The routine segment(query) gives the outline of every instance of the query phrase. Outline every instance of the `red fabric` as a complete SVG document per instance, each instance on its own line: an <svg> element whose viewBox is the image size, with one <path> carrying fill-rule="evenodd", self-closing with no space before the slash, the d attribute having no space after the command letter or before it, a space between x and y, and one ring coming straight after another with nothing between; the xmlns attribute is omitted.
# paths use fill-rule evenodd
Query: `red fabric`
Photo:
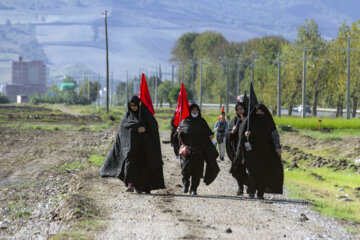
<svg viewBox="0 0 360 240"><path fill-rule="evenodd" d="M221 113L223 112L224 112L224 106L222 106L222 108ZM219 121L221 118L221 114L220 115L218 119Z"/></svg>
<svg viewBox="0 0 360 240"><path fill-rule="evenodd" d="M151 97L149 92L148 87L144 73L142 73L141 84L140 83L139 93L139 97L142 103L147 106L147 107L154 116L155 113L152 102Z"/></svg>
<svg viewBox="0 0 360 240"><path fill-rule="evenodd" d="M189 105L185 88L183 84L181 84L181 88L176 109L174 120L174 125L177 127L179 125L182 120L186 118L189 114ZM181 115L181 121L180 120L180 113Z"/></svg>

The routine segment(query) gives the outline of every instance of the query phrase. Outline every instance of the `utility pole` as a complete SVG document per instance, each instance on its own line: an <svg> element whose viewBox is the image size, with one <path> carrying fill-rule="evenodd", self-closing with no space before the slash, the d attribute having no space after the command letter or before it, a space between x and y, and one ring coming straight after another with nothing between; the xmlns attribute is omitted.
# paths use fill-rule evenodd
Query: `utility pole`
<svg viewBox="0 0 360 240"><path fill-rule="evenodd" d="M200 95L199 99L200 97L199 101L200 109L202 109L202 103L203 87L202 85L203 81L203 75L202 77L203 70L202 61L200 58Z"/></svg>
<svg viewBox="0 0 360 240"><path fill-rule="evenodd" d="M303 78L302 95L302 118L306 118L306 48L304 45L303 54Z"/></svg>
<svg viewBox="0 0 360 240"><path fill-rule="evenodd" d="M194 85L194 68L195 62L193 61L191 61L192 65L192 74L191 83L191 87L195 86Z"/></svg>
<svg viewBox="0 0 360 240"><path fill-rule="evenodd" d="M110 105L113 106L113 80L114 82L113 76L113 72L111 72L111 76L110 91Z"/></svg>
<svg viewBox="0 0 360 240"><path fill-rule="evenodd" d="M240 95L240 88L239 90L240 84L240 55L241 57L240 53L238 57L237 68L237 76L236 91L236 97Z"/></svg>
<svg viewBox="0 0 360 240"><path fill-rule="evenodd" d="M98 73L98 87L97 91L98 101L98 106L100 106L101 95L100 94L101 87L100 82L100 73Z"/></svg>
<svg viewBox="0 0 360 240"><path fill-rule="evenodd" d="M90 73L88 76L88 100L90 100Z"/></svg>
<svg viewBox="0 0 360 240"><path fill-rule="evenodd" d="M82 94L85 98L85 88L86 84L85 79L85 72L83 72L83 90Z"/></svg>
<svg viewBox="0 0 360 240"><path fill-rule="evenodd" d="M254 84L254 57L252 53L251 60L251 83Z"/></svg>
<svg viewBox="0 0 360 240"><path fill-rule="evenodd" d="M278 89L277 106L277 117L281 117L281 65L280 56L280 52L278 52Z"/></svg>
<svg viewBox="0 0 360 240"><path fill-rule="evenodd" d="M105 19L105 28L106 46L106 71L107 75L106 82L106 113L110 112L109 111L109 66L108 49L108 38L107 21L107 10L104 11L103 15Z"/></svg>
<svg viewBox="0 0 360 240"><path fill-rule="evenodd" d="M160 68L158 72L158 68L156 68L155 81L155 90L154 88L155 92L155 106L158 107L158 80Z"/></svg>
<svg viewBox="0 0 360 240"><path fill-rule="evenodd" d="M182 63L182 84L184 81L184 63Z"/></svg>
<svg viewBox="0 0 360 240"><path fill-rule="evenodd" d="M172 64L172 87L174 87L174 64Z"/></svg>
<svg viewBox="0 0 360 240"><path fill-rule="evenodd" d="M128 91L128 71L126 71L126 95L125 104L126 104L129 98Z"/></svg>
<svg viewBox="0 0 360 240"><path fill-rule="evenodd" d="M347 41L348 48L347 51L347 80L346 97L346 119L350 119L350 50L351 52L350 45L350 36L348 36Z"/></svg>
<svg viewBox="0 0 360 240"><path fill-rule="evenodd" d="M223 98L222 92L225 72L224 59L225 58L221 56L220 58L221 60L222 70L221 79L220 94L220 100L219 109L223 108L222 107L222 99L223 101L222 96Z"/></svg>
<svg viewBox="0 0 360 240"><path fill-rule="evenodd" d="M228 94L228 90L229 74L229 63L226 59L226 69L227 73L226 86L226 100L225 98L226 104L226 113L228 116L229 112L229 107Z"/></svg>

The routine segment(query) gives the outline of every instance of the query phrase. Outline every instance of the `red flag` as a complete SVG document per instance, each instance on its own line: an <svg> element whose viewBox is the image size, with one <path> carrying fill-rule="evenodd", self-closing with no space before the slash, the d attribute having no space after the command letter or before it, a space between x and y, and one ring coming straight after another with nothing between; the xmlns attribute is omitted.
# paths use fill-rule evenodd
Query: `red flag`
<svg viewBox="0 0 360 240"><path fill-rule="evenodd" d="M224 112L224 106L222 106L222 108L221 113L223 112ZM220 115L218 119L219 121L221 118L221 114Z"/></svg>
<svg viewBox="0 0 360 240"><path fill-rule="evenodd" d="M182 82L181 86L180 95L179 93L178 101L176 109L174 121L174 125L177 127L183 119L185 119L189 114L189 103L188 103L186 91L184 86ZM181 121L180 118L180 114L181 116Z"/></svg>
<svg viewBox="0 0 360 240"><path fill-rule="evenodd" d="M142 103L146 105L146 106L154 116L155 113L152 102L150 94L148 88L146 80L144 73L142 73L141 84L140 83L139 93L139 97Z"/></svg>

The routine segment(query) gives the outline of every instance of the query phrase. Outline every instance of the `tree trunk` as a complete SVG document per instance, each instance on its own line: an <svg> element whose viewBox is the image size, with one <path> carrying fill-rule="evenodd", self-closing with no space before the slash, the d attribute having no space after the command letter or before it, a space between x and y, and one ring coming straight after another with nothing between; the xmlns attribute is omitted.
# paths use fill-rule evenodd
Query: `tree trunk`
<svg viewBox="0 0 360 240"><path fill-rule="evenodd" d="M293 106L291 105L288 109L288 115L291 116L292 116L292 114Z"/></svg>
<svg viewBox="0 0 360 240"><path fill-rule="evenodd" d="M172 102L170 100L169 103L170 108L172 108Z"/></svg>
<svg viewBox="0 0 360 240"><path fill-rule="evenodd" d="M313 101L312 116L315 116L316 118L317 114L317 109L319 94L319 90L317 90L314 92ZM306 109L303 105L303 108L306 112Z"/></svg>
<svg viewBox="0 0 360 240"><path fill-rule="evenodd" d="M355 97L353 99L353 108L352 117L355 118L356 118L357 103L358 99L359 98Z"/></svg>
<svg viewBox="0 0 360 240"><path fill-rule="evenodd" d="M340 117L344 116L343 115L343 99L341 99L340 108Z"/></svg>
<svg viewBox="0 0 360 240"><path fill-rule="evenodd" d="M340 110L341 98L339 97L337 101L336 118L337 117L341 116L340 115Z"/></svg>

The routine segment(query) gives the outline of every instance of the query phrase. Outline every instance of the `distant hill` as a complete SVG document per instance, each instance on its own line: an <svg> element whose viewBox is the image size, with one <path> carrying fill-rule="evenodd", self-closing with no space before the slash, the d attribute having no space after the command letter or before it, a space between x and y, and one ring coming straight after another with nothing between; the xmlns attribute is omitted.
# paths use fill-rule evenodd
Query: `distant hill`
<svg viewBox="0 0 360 240"><path fill-rule="evenodd" d="M109 29L110 70L116 78L124 79L127 71L133 76L140 71L155 71L155 67L161 62L164 73L169 72L171 68L169 62L171 50L175 42L182 34L190 31L201 32L208 30L220 32L230 41L243 41L255 37L270 35L281 35L290 40L295 39L297 32L297 27L306 20L312 18L319 24L320 30L324 37L330 39L336 36L339 25L343 22L350 23L356 21L359 17L357 12L360 7L360 0L249 0L183 0L179 1L157 0L141 0L137 1L119 0L36 0L32 1L24 0L0 0L0 23L5 25L0 26L0 35L1 43L6 42L7 48L1 47L0 54L9 52L23 55L30 53L32 58L42 58L47 61L51 73L68 65L82 64L95 72L105 73L105 51L104 20L101 14L106 8L109 12L108 22ZM29 24L27 31L15 33L16 37L4 40L4 27L9 20L13 25L22 24Z"/></svg>

